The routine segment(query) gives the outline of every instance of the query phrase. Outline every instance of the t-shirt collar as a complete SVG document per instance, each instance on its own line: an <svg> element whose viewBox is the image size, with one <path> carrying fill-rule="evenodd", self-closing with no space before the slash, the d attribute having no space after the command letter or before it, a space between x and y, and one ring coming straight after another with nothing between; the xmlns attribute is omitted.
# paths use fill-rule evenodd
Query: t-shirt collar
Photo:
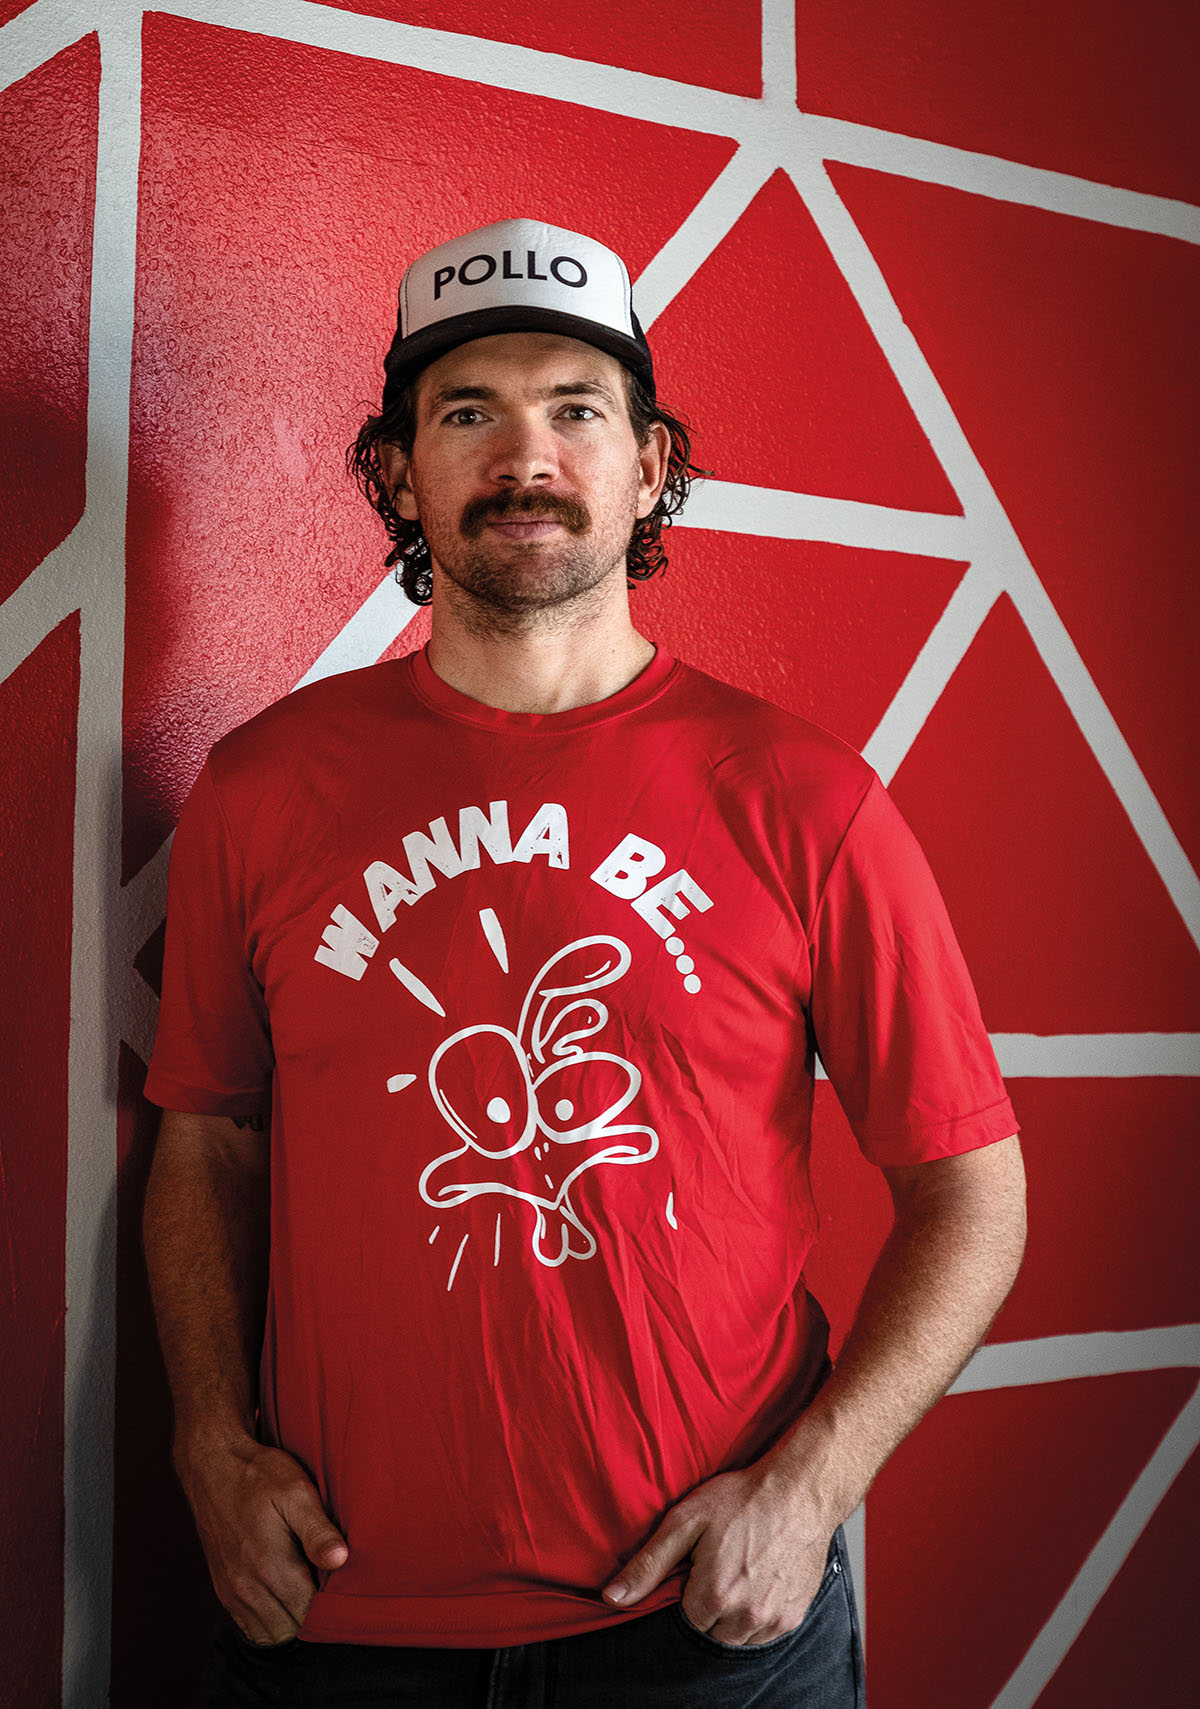
<svg viewBox="0 0 1200 1709"><path fill-rule="evenodd" d="M675 660L659 645L647 667L620 691L597 702L550 713L511 712L495 708L462 693L440 678L429 663L427 647L407 657L410 684L418 699L438 713L485 729L542 734L553 734L595 726L617 720L644 707L661 694L678 667Z"/></svg>

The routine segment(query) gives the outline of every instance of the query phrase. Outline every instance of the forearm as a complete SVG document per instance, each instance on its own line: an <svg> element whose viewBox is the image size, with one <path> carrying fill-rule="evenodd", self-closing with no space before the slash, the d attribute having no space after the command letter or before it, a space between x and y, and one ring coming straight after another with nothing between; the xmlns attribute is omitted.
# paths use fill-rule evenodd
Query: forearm
<svg viewBox="0 0 1200 1709"><path fill-rule="evenodd" d="M147 1191L144 1224L145 1251L159 1334L175 1409L177 1457L203 1445L253 1437L257 1397L257 1374L265 1307L269 1230L269 1183L266 1134L237 1127L230 1119L167 1112L163 1118Z"/></svg>
<svg viewBox="0 0 1200 1709"><path fill-rule="evenodd" d="M276 1645L296 1635L316 1591L312 1568L334 1572L349 1558L345 1539L331 1522L311 1479L292 1455L256 1441L257 1376L263 1329L269 1249L269 1180L267 1136L222 1118L167 1113L163 1119L148 1189L144 1225L146 1254L157 1321L175 1407L175 1464L194 1515L217 1596L252 1642Z"/></svg>
<svg viewBox="0 0 1200 1709"><path fill-rule="evenodd" d="M833 1529L858 1505L881 1466L928 1409L945 1393L987 1332L1017 1273L1025 1241L1024 1178L1016 1138L963 1158L888 1173L896 1205L896 1221L872 1271L856 1319L832 1376L797 1423L760 1463L781 1488L806 1487Z"/></svg>

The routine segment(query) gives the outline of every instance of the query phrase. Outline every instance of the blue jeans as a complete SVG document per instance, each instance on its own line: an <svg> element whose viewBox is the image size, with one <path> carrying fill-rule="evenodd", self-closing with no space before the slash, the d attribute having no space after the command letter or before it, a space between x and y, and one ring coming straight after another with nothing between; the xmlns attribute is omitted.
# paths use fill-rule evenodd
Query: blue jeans
<svg viewBox="0 0 1200 1709"><path fill-rule="evenodd" d="M844 1543L840 1529L834 1536L822 1582L800 1627L762 1645L734 1646L721 1643L690 1625L679 1604L593 1633L496 1649L452 1649L307 1643L298 1639L267 1649L251 1645L230 1622L218 1636L201 1709L449 1709L865 1709L862 1654Z"/></svg>

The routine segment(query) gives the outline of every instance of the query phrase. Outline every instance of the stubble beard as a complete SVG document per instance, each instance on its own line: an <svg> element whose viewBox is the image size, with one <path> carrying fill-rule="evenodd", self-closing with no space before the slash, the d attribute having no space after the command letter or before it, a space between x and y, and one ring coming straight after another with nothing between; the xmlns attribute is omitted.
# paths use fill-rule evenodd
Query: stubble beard
<svg viewBox="0 0 1200 1709"><path fill-rule="evenodd" d="M635 520L636 480L632 481L628 498L628 530L617 548L598 539L591 514L580 501L550 494L522 493L472 501L465 508L454 537L429 543L435 565L442 572L444 592L467 630L478 635L530 633L533 629L560 628L584 621L599 602L596 591L624 566ZM486 524L494 520L549 518L558 520L566 534L551 541L508 541L491 534Z"/></svg>

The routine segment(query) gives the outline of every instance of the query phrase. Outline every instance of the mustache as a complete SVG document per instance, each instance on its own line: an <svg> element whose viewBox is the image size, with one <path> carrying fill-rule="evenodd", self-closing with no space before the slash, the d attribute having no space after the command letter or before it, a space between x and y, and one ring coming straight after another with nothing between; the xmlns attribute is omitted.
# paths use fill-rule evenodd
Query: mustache
<svg viewBox="0 0 1200 1709"><path fill-rule="evenodd" d="M478 498L465 505L460 524L462 534L468 538L479 538L489 522L546 518L557 520L572 534L581 535L589 531L591 524L590 513L579 500L549 493L531 492L527 493L504 493Z"/></svg>

